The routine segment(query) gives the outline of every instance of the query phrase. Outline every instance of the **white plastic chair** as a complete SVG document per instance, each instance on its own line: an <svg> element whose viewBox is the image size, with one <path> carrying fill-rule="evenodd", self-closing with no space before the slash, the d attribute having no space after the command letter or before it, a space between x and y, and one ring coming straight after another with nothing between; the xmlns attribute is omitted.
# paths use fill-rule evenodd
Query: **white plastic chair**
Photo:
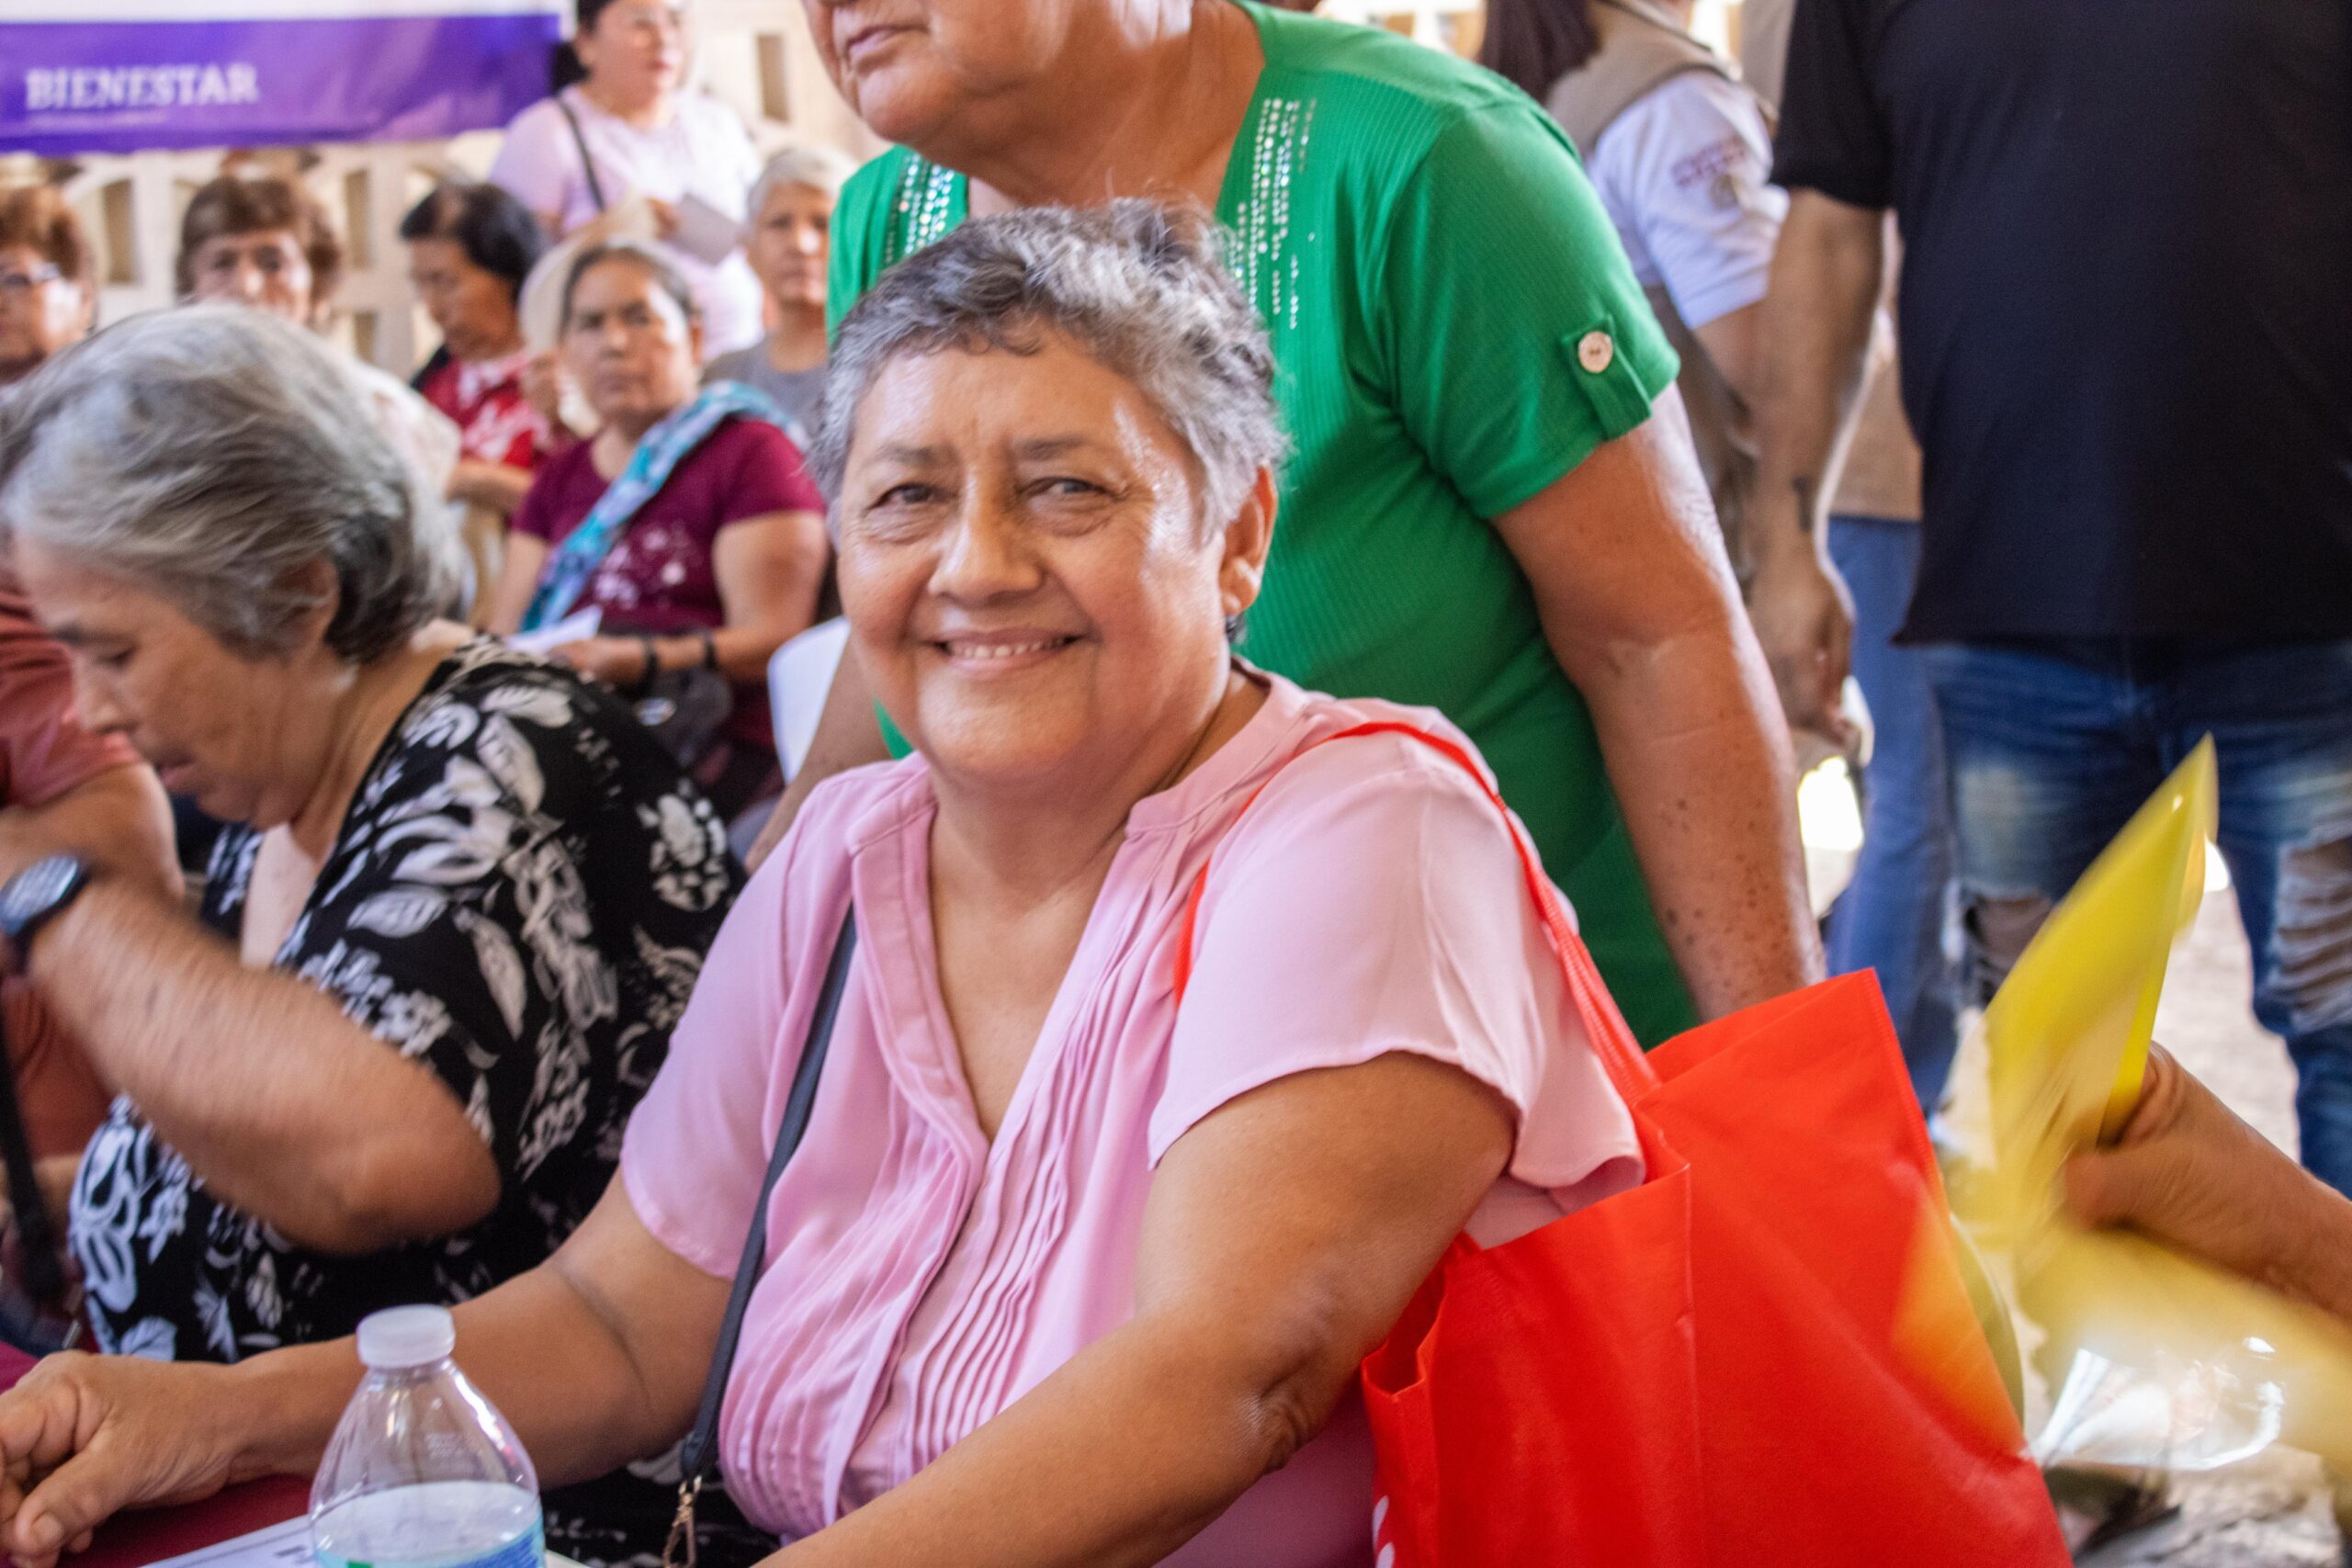
<svg viewBox="0 0 2352 1568"><path fill-rule="evenodd" d="M787 781L797 773L808 754L836 670L845 649L849 629L844 619L834 616L787 640L772 658L768 671L774 728L781 767Z"/></svg>

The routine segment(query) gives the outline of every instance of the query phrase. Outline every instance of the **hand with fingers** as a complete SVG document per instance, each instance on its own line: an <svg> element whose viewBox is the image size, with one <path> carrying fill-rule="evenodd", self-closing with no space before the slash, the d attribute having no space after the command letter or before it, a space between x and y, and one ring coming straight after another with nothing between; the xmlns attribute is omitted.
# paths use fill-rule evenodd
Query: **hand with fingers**
<svg viewBox="0 0 2352 1568"><path fill-rule="evenodd" d="M638 637L594 637L568 642L548 650L548 657L590 678L624 692L636 690L645 684L651 671L651 652L645 639Z"/></svg>
<svg viewBox="0 0 2352 1568"><path fill-rule="evenodd" d="M1788 723L1792 728L1815 730L1840 747L1850 742L1851 726L1841 705L1842 688L1849 667L1853 627L1851 595L1836 568L1808 544L1769 554L1760 561L1748 596L1750 617L1771 670Z"/></svg>
<svg viewBox="0 0 2352 1568"><path fill-rule="evenodd" d="M2067 1207L2085 1224L2125 1226L2352 1321L2352 1202L2322 1184L2235 1114L2160 1046L2153 1047L2140 1104L2115 1145L2075 1156L2064 1171Z"/></svg>
<svg viewBox="0 0 2352 1568"><path fill-rule="evenodd" d="M48 1357L0 1400L0 1549L24 1568L52 1568L62 1551L85 1550L96 1527L125 1507L197 1501L247 1475L238 1469L242 1446L233 1428L250 1416L250 1404L227 1396L231 1369L68 1353Z"/></svg>

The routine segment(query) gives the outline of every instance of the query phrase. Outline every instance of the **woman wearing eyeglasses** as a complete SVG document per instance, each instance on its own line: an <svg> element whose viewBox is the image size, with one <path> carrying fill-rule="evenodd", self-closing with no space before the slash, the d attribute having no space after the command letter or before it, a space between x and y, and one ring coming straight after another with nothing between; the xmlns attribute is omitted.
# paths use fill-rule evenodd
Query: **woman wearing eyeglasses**
<svg viewBox="0 0 2352 1568"><path fill-rule="evenodd" d="M69 204L53 187L32 186L0 196L0 396L57 352L88 333L95 319L96 292L90 250Z"/></svg>

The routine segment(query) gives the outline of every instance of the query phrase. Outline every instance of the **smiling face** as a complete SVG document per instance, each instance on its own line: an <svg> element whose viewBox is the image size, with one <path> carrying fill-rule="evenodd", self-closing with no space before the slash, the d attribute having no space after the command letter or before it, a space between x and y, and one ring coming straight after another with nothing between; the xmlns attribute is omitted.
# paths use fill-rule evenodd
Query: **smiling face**
<svg viewBox="0 0 2352 1568"><path fill-rule="evenodd" d="M216 236L200 243L189 262L193 299L242 303L267 310L299 325L311 326L318 316L314 275L300 237L291 230L274 229Z"/></svg>
<svg viewBox="0 0 2352 1568"><path fill-rule="evenodd" d="M1083 14L1101 0L803 0L819 51L838 89L861 119L884 140L921 145L943 127L975 107L1015 98L1062 62Z"/></svg>
<svg viewBox="0 0 2352 1568"><path fill-rule="evenodd" d="M694 396L700 355L700 328L644 264L628 256L615 256L593 265L576 282L564 331L564 352L571 373L601 420L628 431L642 431Z"/></svg>
<svg viewBox="0 0 2352 1568"><path fill-rule="evenodd" d="M352 672L322 642L332 605L300 630L294 652L249 659L221 643L168 599L29 540L19 540L12 552L17 574L40 619L69 651L78 717L90 728L121 735L158 770L168 791L189 795L213 818L269 828L291 819L307 801L332 744L325 719Z"/></svg>
<svg viewBox="0 0 2352 1568"><path fill-rule="evenodd" d="M782 181L770 188L752 221L752 235L747 247L749 262L770 298L780 306L823 310L826 300L830 224L835 203L831 194L806 185Z"/></svg>
<svg viewBox="0 0 2352 1568"><path fill-rule="evenodd" d="M595 95L613 105L626 108L641 107L677 89L684 73L690 40L687 13L684 0L614 0L597 17L594 26L577 36L573 45Z"/></svg>
<svg viewBox="0 0 2352 1568"><path fill-rule="evenodd" d="M1234 521L1204 525L1201 479L1190 451L1132 383L1057 335L1035 354L950 351L896 358L870 384L858 408L839 504L839 587L863 667L880 702L943 777L978 787L1035 793L1097 789L1162 750L1181 758L1229 670L1225 622L1255 600L1272 522L1272 479L1264 479Z"/></svg>

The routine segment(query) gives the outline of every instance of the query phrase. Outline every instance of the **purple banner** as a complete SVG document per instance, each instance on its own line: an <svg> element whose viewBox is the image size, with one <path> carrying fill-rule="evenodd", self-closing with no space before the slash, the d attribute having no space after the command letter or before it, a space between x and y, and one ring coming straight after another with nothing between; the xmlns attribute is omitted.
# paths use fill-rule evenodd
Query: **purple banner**
<svg viewBox="0 0 2352 1568"><path fill-rule="evenodd" d="M0 28L0 151L54 156L158 149L434 139L501 125L548 91L550 56L560 32L558 17L549 13L220 21L16 22Z"/></svg>

